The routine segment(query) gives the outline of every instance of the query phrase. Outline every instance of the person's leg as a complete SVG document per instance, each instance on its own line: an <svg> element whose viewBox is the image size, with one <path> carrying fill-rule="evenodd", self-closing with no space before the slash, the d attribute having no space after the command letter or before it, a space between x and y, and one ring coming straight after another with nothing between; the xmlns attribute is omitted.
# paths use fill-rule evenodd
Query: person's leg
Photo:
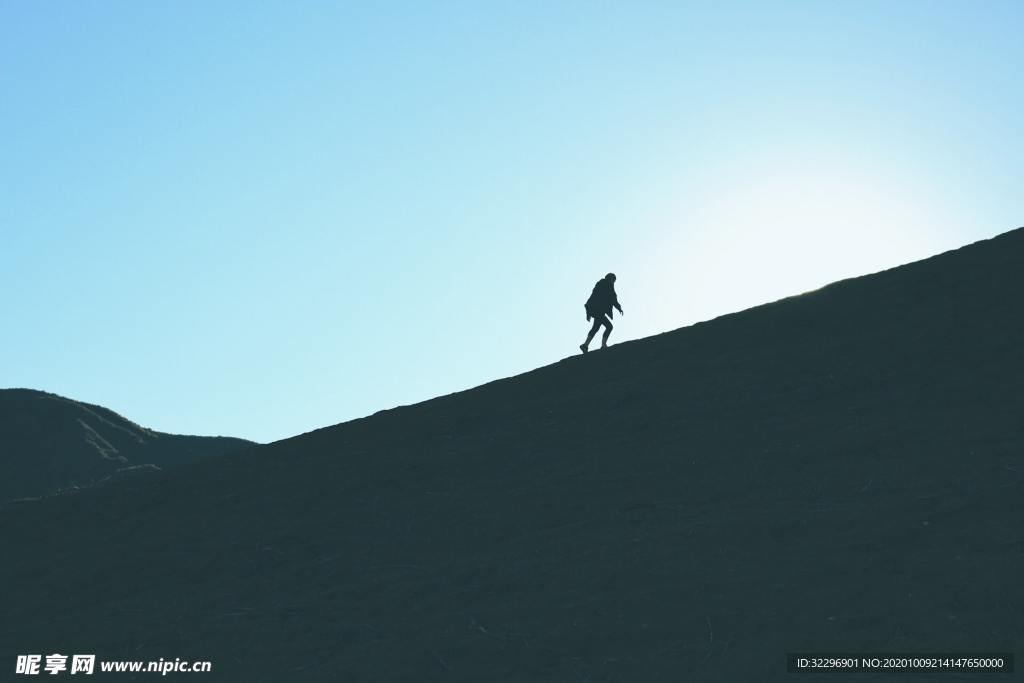
<svg viewBox="0 0 1024 683"><path fill-rule="evenodd" d="M595 316L593 319L593 324L588 334L584 343L580 347L584 354L588 349L590 343L600 327L601 327L604 316Z"/></svg>
<svg viewBox="0 0 1024 683"><path fill-rule="evenodd" d="M609 319L603 316L602 317L602 321L605 326L605 330L602 337L602 348L606 347L610 335L613 329L613 325Z"/></svg>

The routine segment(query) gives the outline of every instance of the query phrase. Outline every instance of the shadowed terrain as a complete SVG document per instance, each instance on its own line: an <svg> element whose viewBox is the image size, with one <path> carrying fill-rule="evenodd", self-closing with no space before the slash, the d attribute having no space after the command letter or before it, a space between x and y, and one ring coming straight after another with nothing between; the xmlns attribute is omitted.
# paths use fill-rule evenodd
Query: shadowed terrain
<svg viewBox="0 0 1024 683"><path fill-rule="evenodd" d="M255 444L245 440L223 437L202 437L165 434L146 429L105 408L76 401L45 392L26 389L2 389L0 393L0 501L43 495L86 486L116 478L142 475L184 463L245 448Z"/></svg>
<svg viewBox="0 0 1024 683"><path fill-rule="evenodd" d="M214 666L204 681L724 681L837 680L784 674L786 649L990 650L1013 646L1024 628L1024 398L1024 325L1019 308L1024 286L1024 229L953 252L661 335L570 358L521 375L227 456L185 465L156 477L0 509L0 529L7 551L1 564L0 661L13 668L15 653L94 653L105 659L210 659ZM864 675L856 680L909 680Z"/></svg>

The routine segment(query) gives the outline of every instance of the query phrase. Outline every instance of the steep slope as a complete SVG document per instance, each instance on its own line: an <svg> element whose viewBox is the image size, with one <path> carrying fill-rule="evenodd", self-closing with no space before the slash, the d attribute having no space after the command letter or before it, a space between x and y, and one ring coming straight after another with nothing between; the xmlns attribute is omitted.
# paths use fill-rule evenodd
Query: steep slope
<svg viewBox="0 0 1024 683"><path fill-rule="evenodd" d="M1024 325L1015 305L1024 289L1024 231L1019 230L937 257L554 365L420 404L402 407L225 458L185 466L160 477L8 508L0 512L0 532L12 551L0 566L0 585L15 587L0 611L0 661L12 661L15 653L86 652L108 659L209 659L217 681L784 681L787 649L997 649L1024 633L1024 506L1020 505L1024 478Z"/></svg>
<svg viewBox="0 0 1024 683"><path fill-rule="evenodd" d="M144 428L103 407L83 403L45 392L26 389L2 389L0 396L0 501L43 495L66 489L90 485L106 478L154 468L164 468L252 446L252 442L227 437L200 437L165 434Z"/></svg>

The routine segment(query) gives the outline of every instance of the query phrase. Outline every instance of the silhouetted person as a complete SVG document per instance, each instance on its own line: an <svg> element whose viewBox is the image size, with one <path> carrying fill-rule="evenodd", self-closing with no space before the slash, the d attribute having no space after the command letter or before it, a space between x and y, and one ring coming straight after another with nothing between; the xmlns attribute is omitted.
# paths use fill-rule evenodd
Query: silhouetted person
<svg viewBox="0 0 1024 683"><path fill-rule="evenodd" d="M621 315L625 313L618 301L614 286L616 278L615 273L610 273L596 283L590 296L585 305L588 321L593 320L593 325L588 334L585 342L579 346L583 353L587 353L589 344L601 326L606 327L603 334L601 348L605 348L613 327L610 319L613 315L613 308L618 309Z"/></svg>

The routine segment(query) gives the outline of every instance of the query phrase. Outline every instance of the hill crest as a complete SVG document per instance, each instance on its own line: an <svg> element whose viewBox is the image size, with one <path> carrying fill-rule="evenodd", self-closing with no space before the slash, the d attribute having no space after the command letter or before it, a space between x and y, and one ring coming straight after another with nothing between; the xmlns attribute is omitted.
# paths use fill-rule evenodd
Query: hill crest
<svg viewBox="0 0 1024 683"><path fill-rule="evenodd" d="M0 462L0 501L45 495L92 485L116 475L122 470L129 472L151 472L254 445L246 440L221 437L198 437L167 434L145 428L104 407L74 400L39 390L16 388L0 390L0 447L4 456Z"/></svg>

